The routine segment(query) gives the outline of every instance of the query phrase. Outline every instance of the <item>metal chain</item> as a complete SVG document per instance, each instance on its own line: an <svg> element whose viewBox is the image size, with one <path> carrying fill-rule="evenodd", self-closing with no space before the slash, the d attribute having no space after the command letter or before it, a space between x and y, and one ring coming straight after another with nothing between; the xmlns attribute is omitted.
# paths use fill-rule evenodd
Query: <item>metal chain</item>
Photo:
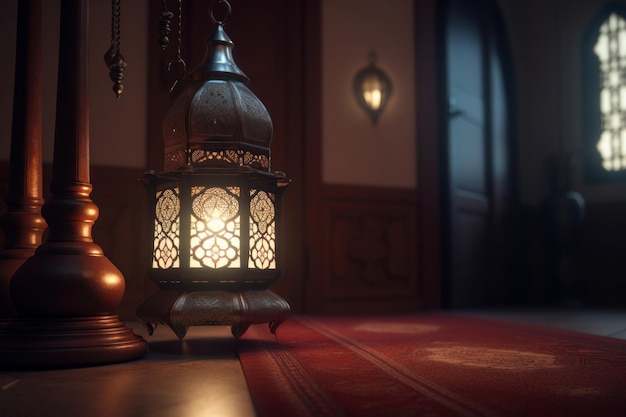
<svg viewBox="0 0 626 417"><path fill-rule="evenodd" d="M118 53L120 50L120 0L112 0L112 18L111 43L115 48Z"/></svg>
<svg viewBox="0 0 626 417"><path fill-rule="evenodd" d="M182 60L181 56L182 38L182 0L178 0L178 31L177 44L178 42L177 49L177 57L180 62Z"/></svg>
<svg viewBox="0 0 626 417"><path fill-rule="evenodd" d="M127 65L126 61L120 51L121 39L121 27L120 23L121 13L121 0L112 0L111 17L111 46L104 56L105 62L109 71L109 77L114 83L112 89L118 100L124 89L122 82L124 78L124 70L126 69Z"/></svg>
<svg viewBox="0 0 626 417"><path fill-rule="evenodd" d="M169 90L169 93L173 93L172 92L180 81L182 81L186 73L186 63L182 58L182 54L181 50L182 46L182 0L178 0L178 22L177 45L177 54L176 61L169 61L168 63L167 70L173 75L174 81L172 85Z"/></svg>

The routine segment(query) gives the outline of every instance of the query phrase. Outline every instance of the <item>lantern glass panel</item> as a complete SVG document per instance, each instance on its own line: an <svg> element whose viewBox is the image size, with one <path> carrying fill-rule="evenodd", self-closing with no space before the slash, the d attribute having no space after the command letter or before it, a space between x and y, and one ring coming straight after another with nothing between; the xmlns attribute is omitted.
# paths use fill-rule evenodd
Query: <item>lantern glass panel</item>
<svg viewBox="0 0 626 417"><path fill-rule="evenodd" d="M250 192L250 248L248 264L248 268L261 269L276 269L276 225L275 194L264 191L252 189Z"/></svg>
<svg viewBox="0 0 626 417"><path fill-rule="evenodd" d="M179 250L180 246L180 205L179 190L177 186L156 191L155 220L152 269L161 269L180 268Z"/></svg>
<svg viewBox="0 0 626 417"><path fill-rule="evenodd" d="M239 268L241 263L240 258L241 217L240 204L240 187L215 187L193 186L191 190L192 205L190 231L190 268Z"/></svg>

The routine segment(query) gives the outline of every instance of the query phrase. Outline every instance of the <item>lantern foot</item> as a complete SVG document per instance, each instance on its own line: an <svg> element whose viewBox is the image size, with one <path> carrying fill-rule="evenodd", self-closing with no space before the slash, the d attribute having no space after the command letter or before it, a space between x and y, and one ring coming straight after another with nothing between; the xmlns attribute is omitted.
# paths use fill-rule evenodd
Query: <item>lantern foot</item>
<svg viewBox="0 0 626 417"><path fill-rule="evenodd" d="M128 361L142 356L147 351L147 341L136 335L120 321L117 315L71 318L18 318L0 329L0 369L49 368L61 368L100 365Z"/></svg>
<svg viewBox="0 0 626 417"><path fill-rule="evenodd" d="M147 298L137 310L137 316L144 324L150 334L159 323L166 324L172 329L179 339L183 339L189 327L199 325L230 325L233 336L238 339L245 333L251 324L269 323L270 332L274 333L281 323L288 318L290 311L290 306L284 299L269 290L228 291L222 290L205 290L189 291L169 289L161 289Z"/></svg>

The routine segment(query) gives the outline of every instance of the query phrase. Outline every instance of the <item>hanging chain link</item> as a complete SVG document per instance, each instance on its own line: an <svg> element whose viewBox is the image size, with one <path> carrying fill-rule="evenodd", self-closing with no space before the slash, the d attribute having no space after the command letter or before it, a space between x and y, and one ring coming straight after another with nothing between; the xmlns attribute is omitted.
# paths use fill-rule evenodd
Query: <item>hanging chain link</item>
<svg viewBox="0 0 626 417"><path fill-rule="evenodd" d="M112 0L111 23L111 46L104 56L105 62L109 71L109 77L114 83L112 89L118 100L124 89L122 82L124 78L124 70L126 69L127 65L126 61L120 51L121 28L120 27L120 6L121 0Z"/></svg>
<svg viewBox="0 0 626 417"><path fill-rule="evenodd" d="M173 83L169 90L169 94L173 91L179 82L183 80L186 74L186 63L182 58L182 54L181 50L182 46L182 21L183 17L182 12L182 0L178 0L178 22L177 45L177 53L175 61L169 61L167 65L167 71L172 75Z"/></svg>
<svg viewBox="0 0 626 417"><path fill-rule="evenodd" d="M227 0L218 0L212 2L210 8L210 16L213 22L219 25L224 26L226 23L232 12L232 8L230 4ZM218 6L223 6L223 13L224 17L221 19L215 18L215 11Z"/></svg>

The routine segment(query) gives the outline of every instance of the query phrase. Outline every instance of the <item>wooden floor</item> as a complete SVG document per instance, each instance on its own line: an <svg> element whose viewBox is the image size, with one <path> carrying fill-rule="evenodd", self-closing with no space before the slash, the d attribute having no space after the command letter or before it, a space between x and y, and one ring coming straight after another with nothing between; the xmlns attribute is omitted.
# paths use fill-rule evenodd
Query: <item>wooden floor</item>
<svg viewBox="0 0 626 417"><path fill-rule="evenodd" d="M150 342L149 352L141 359L121 364L66 370L0 372L0 417L58 416L71 417L144 417L205 417L243 417L256 416L254 411L240 364L234 353L234 340L228 327L212 326L191 328L183 341L179 341L170 329L164 326L158 328L153 336L148 336L146 331L136 323L130 323L135 332Z"/></svg>
<svg viewBox="0 0 626 417"><path fill-rule="evenodd" d="M91 417L132 416L169 417L174 416L251 417L255 414L240 364L234 353L234 341L228 327L192 327L183 341L179 341L167 327L159 327L154 336L148 336L145 330L136 323L130 323L137 333L150 341L150 350L143 359L121 364L66 370L0 372L0 417L40 416ZM523 322L626 339L626 311L518 310L501 310L460 312L468 315Z"/></svg>

